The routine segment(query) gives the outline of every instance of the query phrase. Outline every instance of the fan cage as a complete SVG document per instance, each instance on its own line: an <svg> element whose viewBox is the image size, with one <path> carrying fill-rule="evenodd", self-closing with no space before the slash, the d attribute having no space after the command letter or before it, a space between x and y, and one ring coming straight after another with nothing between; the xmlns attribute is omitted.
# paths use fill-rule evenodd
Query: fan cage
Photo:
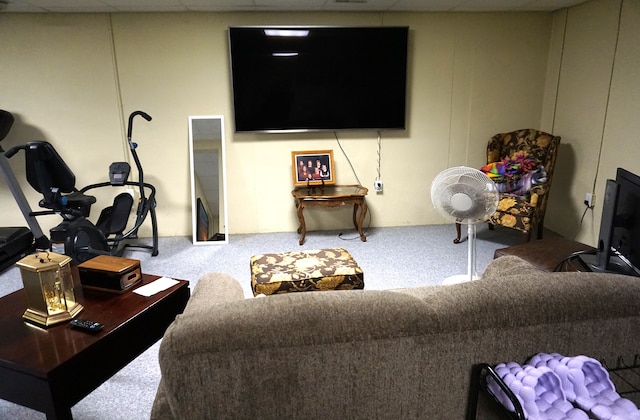
<svg viewBox="0 0 640 420"><path fill-rule="evenodd" d="M488 220L497 208L499 196L495 183L485 174L481 171L470 167L460 166L446 169L438 174L431 184L431 198L435 208L444 216L450 220L465 224L478 223Z"/></svg>

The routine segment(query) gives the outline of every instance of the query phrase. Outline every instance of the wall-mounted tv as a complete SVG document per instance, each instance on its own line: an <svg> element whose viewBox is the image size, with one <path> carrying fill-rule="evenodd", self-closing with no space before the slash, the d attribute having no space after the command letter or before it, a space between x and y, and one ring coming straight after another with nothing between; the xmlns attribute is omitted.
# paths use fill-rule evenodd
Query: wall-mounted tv
<svg viewBox="0 0 640 420"><path fill-rule="evenodd" d="M337 130L405 130L408 27L334 27L278 26L274 27L229 27L229 40L235 126L236 132L273 132Z"/></svg>

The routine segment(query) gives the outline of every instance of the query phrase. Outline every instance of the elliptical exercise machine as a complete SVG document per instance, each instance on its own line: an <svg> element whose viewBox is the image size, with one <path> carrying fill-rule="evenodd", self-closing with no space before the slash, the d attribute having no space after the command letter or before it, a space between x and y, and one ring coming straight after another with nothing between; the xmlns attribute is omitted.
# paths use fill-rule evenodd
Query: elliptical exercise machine
<svg viewBox="0 0 640 420"><path fill-rule="evenodd" d="M81 263L98 255L115 255L120 256L126 247L146 248L151 250L152 256L158 256L158 234L155 210L156 203L155 198L156 188L152 185L144 182L144 172L136 151L138 144L132 141L132 131L133 119L139 115L151 122L151 117L143 111L135 111L130 115L127 133L128 145L138 171L138 182L127 181L131 168L128 162L113 162L109 168L109 181L90 185L78 190L75 186L75 176L51 144L45 141L31 141L24 145L14 147L5 153L6 158L10 158L23 149L25 153L26 173L29 184L44 197L39 203L41 207L49 210L35 212L27 211L30 217L43 215L58 214L63 218L62 222L50 230L50 250L70 256L75 264ZM102 210L96 224L88 220L91 206L96 202L96 197L84 193L92 189L109 186L126 186L137 186L140 197L137 206L134 226L125 232L133 204L133 198L129 193L124 192L115 197L112 205ZM148 215L152 218L152 245L128 243L122 241L138 238L138 230Z"/></svg>

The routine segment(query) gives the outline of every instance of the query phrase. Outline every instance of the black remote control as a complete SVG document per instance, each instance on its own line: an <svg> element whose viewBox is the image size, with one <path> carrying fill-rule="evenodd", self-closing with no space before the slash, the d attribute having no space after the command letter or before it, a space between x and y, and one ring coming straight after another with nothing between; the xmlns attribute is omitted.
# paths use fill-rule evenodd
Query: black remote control
<svg viewBox="0 0 640 420"><path fill-rule="evenodd" d="M84 330L90 332L97 332L103 329L104 325L100 323L94 321L77 319L70 320L70 326L76 328Z"/></svg>

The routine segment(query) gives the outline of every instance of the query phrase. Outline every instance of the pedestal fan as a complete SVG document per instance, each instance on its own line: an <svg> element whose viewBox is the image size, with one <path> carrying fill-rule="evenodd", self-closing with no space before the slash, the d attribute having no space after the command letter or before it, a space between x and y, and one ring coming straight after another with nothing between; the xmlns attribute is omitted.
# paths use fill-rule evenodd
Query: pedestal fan
<svg viewBox="0 0 640 420"><path fill-rule="evenodd" d="M497 208L499 196L495 183L484 173L477 169L461 166L446 169L437 175L431 185L431 197L434 207L445 217L452 221L468 225L468 273L449 277L444 280L442 284L453 284L478 279L475 269L475 252L476 224L487 221Z"/></svg>

